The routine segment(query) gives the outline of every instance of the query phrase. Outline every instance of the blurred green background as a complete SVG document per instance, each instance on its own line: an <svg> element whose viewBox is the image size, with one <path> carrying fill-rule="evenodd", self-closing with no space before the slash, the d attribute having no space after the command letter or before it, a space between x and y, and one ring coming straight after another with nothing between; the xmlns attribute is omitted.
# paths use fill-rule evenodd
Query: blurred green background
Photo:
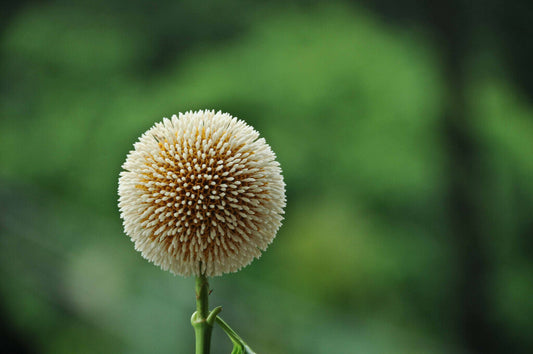
<svg viewBox="0 0 533 354"><path fill-rule="evenodd" d="M352 1L183 1L29 1L5 2L0 18L0 346L3 353L192 353L194 341L189 319L194 309L194 279L172 276L143 260L123 233L117 206L117 182L121 164L139 135L165 116L196 109L221 109L249 122L263 135L278 155L287 185L288 203L284 225L266 253L242 271L211 280L211 305L224 305L223 317L260 353L533 353L533 40L533 7L530 1ZM214 330L214 353L229 353L232 347L220 329Z"/></svg>

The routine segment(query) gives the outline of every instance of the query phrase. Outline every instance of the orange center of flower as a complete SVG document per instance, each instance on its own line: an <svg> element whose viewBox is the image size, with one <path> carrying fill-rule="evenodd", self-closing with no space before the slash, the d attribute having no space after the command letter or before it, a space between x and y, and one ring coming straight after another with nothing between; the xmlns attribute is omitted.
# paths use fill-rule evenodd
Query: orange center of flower
<svg viewBox="0 0 533 354"><path fill-rule="evenodd" d="M158 156L146 155L147 170L141 174L145 177L135 187L143 190L149 198L145 208L152 210L140 221L156 230L150 238L164 242L169 252L180 252L185 259L202 252L205 260L210 255L223 252L227 255L238 251L244 239L253 238L252 231L258 229L258 214L252 210L259 202L257 197L267 199L264 191L267 183L259 184L255 180L261 173L261 168L248 166L253 157L253 152L245 149L243 144L235 146L229 145L230 137L223 133L217 141L206 144L213 137L203 129L195 133L195 139L189 140L177 138L175 142L170 142L166 139L158 143L160 149Z"/></svg>

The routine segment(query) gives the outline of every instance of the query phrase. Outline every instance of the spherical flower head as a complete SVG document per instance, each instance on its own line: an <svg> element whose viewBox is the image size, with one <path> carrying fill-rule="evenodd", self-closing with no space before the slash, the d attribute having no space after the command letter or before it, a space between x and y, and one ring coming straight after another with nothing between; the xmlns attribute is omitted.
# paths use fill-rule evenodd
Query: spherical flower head
<svg viewBox="0 0 533 354"><path fill-rule="evenodd" d="M261 254L273 240L281 224L283 211L286 202L285 187L280 167L271 148L252 127L225 112L201 111L181 113L156 124L140 137L126 158L119 180L119 207L125 231L145 258L164 269L183 276L200 275L214 276L236 271L247 265Z"/></svg>

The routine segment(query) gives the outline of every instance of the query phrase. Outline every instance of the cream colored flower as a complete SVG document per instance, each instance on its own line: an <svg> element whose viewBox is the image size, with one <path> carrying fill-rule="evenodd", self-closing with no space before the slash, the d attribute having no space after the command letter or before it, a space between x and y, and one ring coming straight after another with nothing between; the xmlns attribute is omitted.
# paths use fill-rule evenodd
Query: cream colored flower
<svg viewBox="0 0 533 354"><path fill-rule="evenodd" d="M176 115L157 123L140 137L126 158L119 180L119 207L125 231L145 258L175 274L213 276L236 271L249 264L254 258L258 258L274 238L281 224L285 198L285 186L279 165L271 148L252 127L226 113L210 111L197 111Z"/></svg>

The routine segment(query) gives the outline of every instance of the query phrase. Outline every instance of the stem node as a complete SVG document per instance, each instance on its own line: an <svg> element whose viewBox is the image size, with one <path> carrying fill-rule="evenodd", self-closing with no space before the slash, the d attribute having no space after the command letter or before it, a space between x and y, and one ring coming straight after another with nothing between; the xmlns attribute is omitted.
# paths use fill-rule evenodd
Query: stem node
<svg viewBox="0 0 533 354"><path fill-rule="evenodd" d="M209 287L208 280L205 275L201 275L196 278L196 290L197 310L193 314L191 318L191 323L195 331L196 343L196 354L209 354L210 350L211 336L214 323L217 315L223 309L220 307L216 307L210 314L208 305Z"/></svg>

